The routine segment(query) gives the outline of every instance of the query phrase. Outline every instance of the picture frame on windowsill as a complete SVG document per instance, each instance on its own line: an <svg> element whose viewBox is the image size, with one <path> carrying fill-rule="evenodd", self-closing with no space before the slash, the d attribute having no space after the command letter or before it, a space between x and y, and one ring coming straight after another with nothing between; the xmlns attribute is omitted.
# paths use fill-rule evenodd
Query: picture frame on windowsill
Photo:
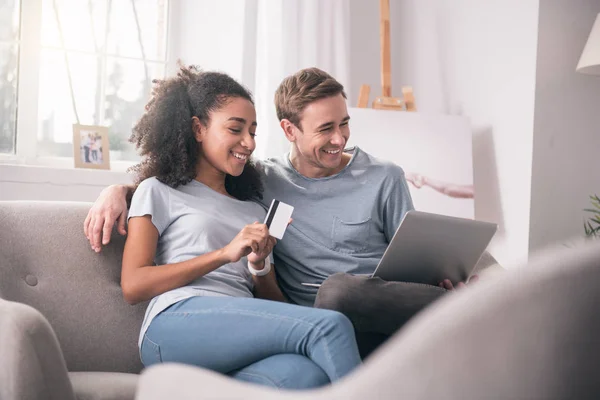
<svg viewBox="0 0 600 400"><path fill-rule="evenodd" d="M103 169L110 170L110 165L109 146L108 127L89 125L73 124L74 168Z"/></svg>

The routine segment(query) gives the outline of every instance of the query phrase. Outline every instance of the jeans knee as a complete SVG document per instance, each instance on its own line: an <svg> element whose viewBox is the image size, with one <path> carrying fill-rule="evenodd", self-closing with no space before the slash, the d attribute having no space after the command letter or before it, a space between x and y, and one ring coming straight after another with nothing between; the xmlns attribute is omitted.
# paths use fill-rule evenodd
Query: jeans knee
<svg viewBox="0 0 600 400"><path fill-rule="evenodd" d="M328 325L328 331L337 331L341 334L349 334L354 335L354 328L352 323L347 316L340 312L331 310L327 310L327 313L325 317L326 324Z"/></svg>

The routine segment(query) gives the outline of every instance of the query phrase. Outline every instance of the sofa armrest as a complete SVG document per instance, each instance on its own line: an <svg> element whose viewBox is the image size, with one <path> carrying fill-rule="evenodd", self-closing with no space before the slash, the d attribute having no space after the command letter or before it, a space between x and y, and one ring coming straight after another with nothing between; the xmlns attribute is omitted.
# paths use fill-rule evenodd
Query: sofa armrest
<svg viewBox="0 0 600 400"><path fill-rule="evenodd" d="M29 306L0 299L0 353L2 357L0 364L0 398L4 400L36 400L40 399L59 400L74 400L75 398L68 374L65 361L62 355L58 341L50 325L40 312Z"/></svg>
<svg viewBox="0 0 600 400"><path fill-rule="evenodd" d="M232 378L201 368L187 365L171 363L166 363L147 368L141 375L136 394L136 400L157 400L168 399L187 400L210 399L216 400L221 399L233 400L238 399L283 400L302 400L315 399L310 395L320 390L294 391L283 391L248 383L237 381Z"/></svg>

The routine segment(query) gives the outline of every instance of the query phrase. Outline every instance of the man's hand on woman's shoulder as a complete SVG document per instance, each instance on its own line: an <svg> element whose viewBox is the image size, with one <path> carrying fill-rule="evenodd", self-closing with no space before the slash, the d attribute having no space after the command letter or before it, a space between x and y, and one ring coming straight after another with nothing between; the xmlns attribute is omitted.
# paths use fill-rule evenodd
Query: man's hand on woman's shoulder
<svg viewBox="0 0 600 400"><path fill-rule="evenodd" d="M127 185L111 185L103 190L88 213L83 225L85 237L89 240L92 250L99 252L103 245L107 245L110 242L112 230L116 221L118 221L117 230L121 235L126 235L126 230L125 226L128 212L126 197L130 189Z"/></svg>

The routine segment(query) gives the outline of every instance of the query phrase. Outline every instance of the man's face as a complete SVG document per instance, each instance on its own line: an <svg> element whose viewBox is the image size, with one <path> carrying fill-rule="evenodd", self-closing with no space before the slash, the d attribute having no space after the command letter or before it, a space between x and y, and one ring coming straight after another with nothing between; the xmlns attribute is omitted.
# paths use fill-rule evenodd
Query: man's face
<svg viewBox="0 0 600 400"><path fill-rule="evenodd" d="M297 127L293 140L296 151L297 161L302 165L310 166L311 169L321 171L317 175L326 176L336 173L342 161L342 154L350 135L349 124L349 118L345 98L341 94L317 100L310 104L303 110L299 128Z"/></svg>

